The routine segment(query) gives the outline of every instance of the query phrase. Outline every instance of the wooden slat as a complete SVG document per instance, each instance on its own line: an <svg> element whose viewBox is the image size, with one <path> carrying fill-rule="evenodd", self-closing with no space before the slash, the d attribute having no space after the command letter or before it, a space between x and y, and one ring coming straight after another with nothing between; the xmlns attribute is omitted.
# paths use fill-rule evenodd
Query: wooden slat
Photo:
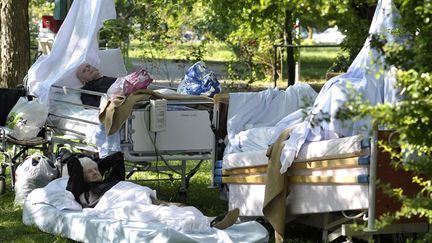
<svg viewBox="0 0 432 243"><path fill-rule="evenodd" d="M219 93L221 94L217 94L212 98L214 99L214 103L221 103L228 104L229 102L229 93Z"/></svg>
<svg viewBox="0 0 432 243"><path fill-rule="evenodd" d="M222 183L231 184L265 184L266 175L252 175L250 176L223 176L222 179Z"/></svg>
<svg viewBox="0 0 432 243"><path fill-rule="evenodd" d="M303 159L296 159L295 162L310 162L314 161L331 160L342 159L356 157L368 156L369 154L369 149L367 148L363 148L362 150L350 153L342 154L325 155L325 156L317 158Z"/></svg>
<svg viewBox="0 0 432 243"><path fill-rule="evenodd" d="M362 184L358 180L358 176L289 176L288 179L289 182L295 184L327 184L334 185L341 184L339 185L356 184ZM266 175L251 175L247 176L226 176L222 177L222 183L231 184L265 184L266 180Z"/></svg>
<svg viewBox="0 0 432 243"><path fill-rule="evenodd" d="M322 169L343 168L350 168L354 167L359 166L359 157L352 157L350 158L336 159L306 162L296 162L292 163L292 165L289 169L289 170L294 169Z"/></svg>
<svg viewBox="0 0 432 243"><path fill-rule="evenodd" d="M349 158L339 159L325 160L305 162L296 162L292 164L288 171L299 169L315 169L313 170L322 169L348 168L351 168L359 166L359 157L353 157ZM230 169L224 169L222 172L223 175L239 175L243 174L244 175L261 174L267 172L267 165L261 165L253 167L246 167Z"/></svg>
<svg viewBox="0 0 432 243"><path fill-rule="evenodd" d="M259 165L261 166L250 167L246 167L230 169L223 169L222 172L223 175L232 175L251 174L255 174L266 173L267 171L267 165Z"/></svg>
<svg viewBox="0 0 432 243"><path fill-rule="evenodd" d="M290 183L301 184L358 184L358 177L356 176L290 176L289 175L288 180Z"/></svg>

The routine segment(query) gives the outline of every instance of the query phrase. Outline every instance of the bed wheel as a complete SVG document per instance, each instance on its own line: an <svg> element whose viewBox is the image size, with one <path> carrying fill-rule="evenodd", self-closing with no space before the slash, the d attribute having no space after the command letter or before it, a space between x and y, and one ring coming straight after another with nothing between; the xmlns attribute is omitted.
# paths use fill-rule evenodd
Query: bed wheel
<svg viewBox="0 0 432 243"><path fill-rule="evenodd" d="M5 169L6 169L4 165L1 165L0 168L0 194L4 194L6 190L6 180Z"/></svg>

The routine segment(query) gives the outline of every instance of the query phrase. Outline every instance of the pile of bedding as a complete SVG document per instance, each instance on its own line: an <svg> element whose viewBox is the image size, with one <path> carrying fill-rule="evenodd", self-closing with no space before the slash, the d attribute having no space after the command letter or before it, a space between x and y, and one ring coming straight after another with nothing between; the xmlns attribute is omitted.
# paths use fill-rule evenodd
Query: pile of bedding
<svg viewBox="0 0 432 243"><path fill-rule="evenodd" d="M155 194L154 190L128 182L121 182L105 193L95 208L82 209L80 204L75 201L73 196L69 191L65 190L68 177L55 179L45 187L37 189L29 194L24 204L23 217L24 224L38 226L42 231L82 242L149 242L153 240L161 242L267 242L268 233L266 229L257 222L248 222L234 225L224 230L220 230L210 227L207 217L194 207L158 206L151 204L150 196Z"/></svg>
<svg viewBox="0 0 432 243"><path fill-rule="evenodd" d="M288 115L302 108L310 106L314 101L317 95L310 85L303 83L298 83L289 87L285 90L279 90L278 88L270 89L259 92L252 92L230 93L229 100L229 107L227 125L227 133L228 143L224 154L229 154L239 152L267 149L271 138L276 135L273 127L282 119Z"/></svg>

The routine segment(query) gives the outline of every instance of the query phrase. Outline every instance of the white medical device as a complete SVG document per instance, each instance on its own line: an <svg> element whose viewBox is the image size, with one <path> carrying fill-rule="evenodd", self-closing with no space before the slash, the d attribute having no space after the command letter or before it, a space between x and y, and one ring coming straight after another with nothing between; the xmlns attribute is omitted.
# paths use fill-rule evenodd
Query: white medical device
<svg viewBox="0 0 432 243"><path fill-rule="evenodd" d="M158 99L156 100L150 100L150 131L155 132L157 132L164 131L166 126L167 100L163 99Z"/></svg>

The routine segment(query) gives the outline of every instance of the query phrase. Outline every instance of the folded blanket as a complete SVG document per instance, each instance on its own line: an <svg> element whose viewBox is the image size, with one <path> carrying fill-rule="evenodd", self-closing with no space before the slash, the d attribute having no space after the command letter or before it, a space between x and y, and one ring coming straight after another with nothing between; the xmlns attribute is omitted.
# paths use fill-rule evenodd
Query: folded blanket
<svg viewBox="0 0 432 243"><path fill-rule="evenodd" d="M283 242L283 238L285 230L286 200L289 190L286 172L282 174L280 172L281 167L280 158L281 153L284 146L283 142L289 138L292 129L288 128L282 132L275 143L271 146L269 148L267 152L267 157L269 157L266 180L265 196L264 197L263 214L275 230L275 236L276 242Z"/></svg>

